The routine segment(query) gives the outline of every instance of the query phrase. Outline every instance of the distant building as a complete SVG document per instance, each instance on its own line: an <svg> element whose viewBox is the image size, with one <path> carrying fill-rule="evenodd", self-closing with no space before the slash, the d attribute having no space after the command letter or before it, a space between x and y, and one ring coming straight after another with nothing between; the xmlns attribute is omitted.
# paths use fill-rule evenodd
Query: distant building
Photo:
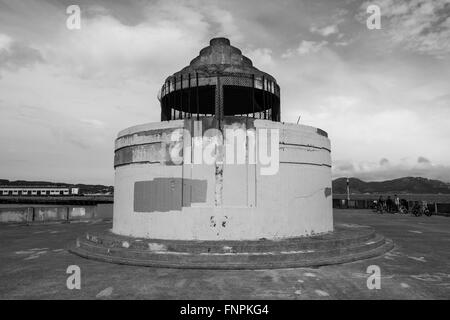
<svg viewBox="0 0 450 320"><path fill-rule="evenodd" d="M0 186L0 196L58 196L79 195L79 188L73 188L53 186Z"/></svg>

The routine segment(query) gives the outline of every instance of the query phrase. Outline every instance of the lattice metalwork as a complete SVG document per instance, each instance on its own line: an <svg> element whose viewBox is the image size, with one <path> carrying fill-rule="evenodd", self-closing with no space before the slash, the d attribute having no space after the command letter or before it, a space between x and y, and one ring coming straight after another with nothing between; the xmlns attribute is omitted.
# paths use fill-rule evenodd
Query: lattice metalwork
<svg viewBox="0 0 450 320"><path fill-rule="evenodd" d="M161 120L170 120L206 116L215 116L220 119L227 115L239 115L261 119L279 121L279 88L276 83L264 77L259 78L247 75L243 77L234 75L216 77L207 81L208 85L200 85L200 79L205 79L205 77L201 78L196 74L194 75L188 74L183 76L171 77L163 87L160 96L162 110L161 115ZM243 110L230 110L231 106L224 101L225 97L224 88L243 88L239 92L239 98L244 100L238 103L245 105ZM207 91L214 87L214 100L210 99L212 93ZM212 82L216 86L210 86Z"/></svg>

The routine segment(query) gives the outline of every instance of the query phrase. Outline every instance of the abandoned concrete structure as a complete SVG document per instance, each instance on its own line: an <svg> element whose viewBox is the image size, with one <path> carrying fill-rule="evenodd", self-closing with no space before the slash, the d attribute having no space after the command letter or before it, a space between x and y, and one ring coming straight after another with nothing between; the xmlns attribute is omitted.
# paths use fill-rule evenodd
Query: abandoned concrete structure
<svg viewBox="0 0 450 320"><path fill-rule="evenodd" d="M163 239L198 240L248 240L292 237L332 231L331 167L330 142L324 131L306 126L280 123L279 86L273 77L253 67L251 60L230 44L228 38L211 39L210 45L200 51L200 55L187 67L167 78L161 90L161 123L152 123L126 129L120 133L116 141L115 167L116 171L115 196L114 232L121 235ZM276 150L279 154L278 171L268 175L262 175L260 171L261 163L249 161L252 151L256 153L263 131L267 137L275 129L279 135L277 141L267 141L269 148L271 142L276 143ZM202 157L205 148L194 148L195 138L212 139L204 134L209 128L217 128L219 137L217 147L224 149L216 154L213 163L195 163L193 159ZM246 135L242 141L244 161L239 164L225 161L227 151L237 153L239 146L232 150L224 147L230 145L239 133L253 130L256 140L252 145ZM185 156L181 163L174 164L170 152L180 143L183 156L190 149L190 160ZM179 130L180 134L174 142L173 133ZM227 135L227 130L239 131L235 134Z"/></svg>
<svg viewBox="0 0 450 320"><path fill-rule="evenodd" d="M102 235L88 235L78 241L74 252L83 256L114 262L155 266L214 268L241 268L286 267L332 263L357 259L379 253L389 247L390 243L369 229L341 227L334 231L332 210L330 141L325 131L308 126L280 122L280 88L274 77L255 68L250 59L246 57L225 38L214 38L189 65L166 79L159 93L161 108L161 122L139 125L119 132L115 145L115 189L113 230Z"/></svg>

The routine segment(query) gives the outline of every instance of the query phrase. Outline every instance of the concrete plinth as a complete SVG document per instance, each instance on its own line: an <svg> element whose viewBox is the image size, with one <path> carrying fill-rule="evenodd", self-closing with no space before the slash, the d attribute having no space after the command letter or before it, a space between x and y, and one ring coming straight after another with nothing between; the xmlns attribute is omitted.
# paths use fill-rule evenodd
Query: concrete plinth
<svg viewBox="0 0 450 320"><path fill-rule="evenodd" d="M240 241L193 241L148 239L119 236L112 233L86 234L86 236L77 240L77 246L70 250L79 256L102 261L122 264L157 267L208 269L260 269L306 267L343 263L374 257L382 254L393 248L393 242L376 233L368 227L341 225L334 232L323 235L299 238L293 238L276 241L270 240Z"/></svg>

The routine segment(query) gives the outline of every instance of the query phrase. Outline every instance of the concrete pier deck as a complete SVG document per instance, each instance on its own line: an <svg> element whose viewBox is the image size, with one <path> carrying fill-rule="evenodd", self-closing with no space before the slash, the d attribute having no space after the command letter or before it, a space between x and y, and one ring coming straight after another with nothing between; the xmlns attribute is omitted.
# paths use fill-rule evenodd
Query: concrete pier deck
<svg viewBox="0 0 450 320"><path fill-rule="evenodd" d="M313 268L272 269L268 270L203 270L152 268L112 264L84 259L65 251L81 233L98 232L111 228L111 224L99 221L44 225L0 225L0 299L196 299L450 299L450 219L443 216L419 217L373 213L369 210L334 210L335 223L367 225L394 241L396 247L386 254L376 258L351 263ZM69 290L66 286L67 277L66 270L69 265L78 265L81 270L81 290ZM368 290L367 285L367 267L375 264L381 269L381 289Z"/></svg>

